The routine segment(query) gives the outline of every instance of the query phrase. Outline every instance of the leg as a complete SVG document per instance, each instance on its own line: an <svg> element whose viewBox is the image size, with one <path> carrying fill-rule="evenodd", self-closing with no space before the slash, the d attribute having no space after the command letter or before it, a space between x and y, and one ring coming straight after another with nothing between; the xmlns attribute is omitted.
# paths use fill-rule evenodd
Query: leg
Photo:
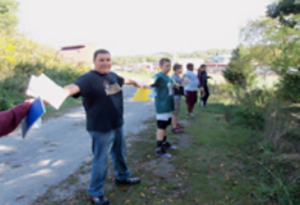
<svg viewBox="0 0 300 205"><path fill-rule="evenodd" d="M163 141L164 135L165 137L166 130L164 129L159 129L158 127L156 137L157 141Z"/></svg>
<svg viewBox="0 0 300 205"><path fill-rule="evenodd" d="M177 115L173 114L172 119L172 127L175 128L177 127L177 121L178 123L177 119Z"/></svg>
<svg viewBox="0 0 300 205"><path fill-rule="evenodd" d="M108 163L109 157L108 157L112 147L114 136L114 135L113 131L107 132L94 132L90 131L89 133L92 139L92 148L94 156L93 158L91 174L91 183L89 188L88 189L88 193L90 196L97 197L103 195L103 190L102 188L106 178L108 169Z"/></svg>
<svg viewBox="0 0 300 205"><path fill-rule="evenodd" d="M165 147L164 148L164 144L166 140L163 139L167 137L165 137L167 133L167 127L170 123L171 125L171 117L168 121L162 120L157 120L157 127L158 127L156 135L157 143L157 147L155 152L157 157L170 158L171 156L167 151Z"/></svg>
<svg viewBox="0 0 300 205"><path fill-rule="evenodd" d="M181 101L180 97L175 99L174 100L174 110L172 118L172 127L175 128L176 128L178 124L177 117L179 113L180 105L180 101Z"/></svg>
<svg viewBox="0 0 300 205"><path fill-rule="evenodd" d="M204 102L204 106L206 106L208 98L209 98L210 94L208 87L206 85L205 90L205 92L206 94Z"/></svg>
<svg viewBox="0 0 300 205"><path fill-rule="evenodd" d="M188 91L186 91L186 101L188 114L190 114L192 109L191 107L190 98L190 92Z"/></svg>
<svg viewBox="0 0 300 205"><path fill-rule="evenodd" d="M113 161L115 171L115 175L116 179L121 180L125 180L129 178L130 178L130 171L127 166L126 163L126 141L124 136L123 127L122 127L115 129L115 135L114 142L112 147L111 154Z"/></svg>
<svg viewBox="0 0 300 205"><path fill-rule="evenodd" d="M190 96L191 94L190 98L191 97L190 101L191 105L191 112L193 112L194 106L196 104L197 100L197 91L192 91L194 92L191 92Z"/></svg>

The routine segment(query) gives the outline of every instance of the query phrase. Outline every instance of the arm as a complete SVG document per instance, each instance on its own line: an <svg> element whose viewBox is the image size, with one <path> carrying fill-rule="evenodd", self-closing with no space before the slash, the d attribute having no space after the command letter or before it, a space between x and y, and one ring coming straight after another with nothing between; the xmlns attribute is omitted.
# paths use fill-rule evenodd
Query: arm
<svg viewBox="0 0 300 205"><path fill-rule="evenodd" d="M8 134L14 130L20 123L22 119L26 116L30 108L31 104L30 102L25 102L23 103L18 105L11 109L6 111L0 112L0 137L4 136Z"/></svg>
<svg viewBox="0 0 300 205"><path fill-rule="evenodd" d="M128 78L125 78L124 80L124 84L127 85L132 85L138 88L142 88L146 87L142 85L136 81Z"/></svg>
<svg viewBox="0 0 300 205"><path fill-rule="evenodd" d="M63 88L66 92L67 92L69 97L77 94L80 93L80 89L79 86L78 86L74 84L70 84L66 86Z"/></svg>

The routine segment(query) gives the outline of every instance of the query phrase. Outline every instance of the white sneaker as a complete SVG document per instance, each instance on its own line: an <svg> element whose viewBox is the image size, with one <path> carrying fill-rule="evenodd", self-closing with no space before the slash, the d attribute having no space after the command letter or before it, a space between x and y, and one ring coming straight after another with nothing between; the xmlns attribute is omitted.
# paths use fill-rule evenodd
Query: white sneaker
<svg viewBox="0 0 300 205"><path fill-rule="evenodd" d="M189 113L191 114L187 113L186 116L189 117L195 117L195 114L193 113Z"/></svg>
<svg viewBox="0 0 300 205"><path fill-rule="evenodd" d="M202 107L204 107L204 102L202 100L200 103L201 108Z"/></svg>

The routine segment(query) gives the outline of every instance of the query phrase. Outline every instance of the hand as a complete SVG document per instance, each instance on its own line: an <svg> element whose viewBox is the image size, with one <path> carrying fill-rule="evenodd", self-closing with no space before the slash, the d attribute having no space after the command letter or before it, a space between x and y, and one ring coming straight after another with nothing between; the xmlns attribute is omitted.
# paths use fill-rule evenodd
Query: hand
<svg viewBox="0 0 300 205"><path fill-rule="evenodd" d="M35 98L31 96L27 95L27 99L24 101L27 102L31 103L37 98ZM44 105L50 105L50 103L48 101L44 100L43 101Z"/></svg>
<svg viewBox="0 0 300 205"><path fill-rule="evenodd" d="M180 85L178 83L174 83L174 87L178 89L180 88Z"/></svg>
<svg viewBox="0 0 300 205"><path fill-rule="evenodd" d="M140 88L147 88L147 86L139 83L137 81L135 84L135 87Z"/></svg>
<svg viewBox="0 0 300 205"><path fill-rule="evenodd" d="M204 88L202 87L200 87L200 89L203 93L204 92Z"/></svg>

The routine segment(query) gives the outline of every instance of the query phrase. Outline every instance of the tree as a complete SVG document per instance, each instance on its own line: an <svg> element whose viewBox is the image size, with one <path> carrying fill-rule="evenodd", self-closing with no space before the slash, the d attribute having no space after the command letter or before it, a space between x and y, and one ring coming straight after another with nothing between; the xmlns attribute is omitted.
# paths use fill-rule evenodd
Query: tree
<svg viewBox="0 0 300 205"><path fill-rule="evenodd" d="M0 30L7 30L16 26L17 26L18 20L16 14L16 13L18 9L18 2L17 2L14 0L0 0Z"/></svg>
<svg viewBox="0 0 300 205"><path fill-rule="evenodd" d="M241 88L245 90L247 89L247 87L251 85L252 81L251 82L252 77L251 76L254 70L253 62L250 54L248 49L240 45L240 46L235 49L232 53L231 61L227 67L223 72L225 79L231 84L237 87L237 88Z"/></svg>
<svg viewBox="0 0 300 205"><path fill-rule="evenodd" d="M272 18L274 19L279 18L279 21L284 25L294 28L299 22L298 20L293 18L295 15L300 14L300 2L296 0L282 0L280 1L272 4L268 6L267 15Z"/></svg>
<svg viewBox="0 0 300 205"><path fill-rule="evenodd" d="M266 18L262 18L251 22L245 27L241 33L242 35L243 45L247 47L255 64L261 67L267 67L273 71L279 76L280 80L277 86L277 94L285 100L296 102L300 102L300 58L299 60L300 52L300 30L283 25L278 19ZM295 19L299 17L296 15Z"/></svg>

